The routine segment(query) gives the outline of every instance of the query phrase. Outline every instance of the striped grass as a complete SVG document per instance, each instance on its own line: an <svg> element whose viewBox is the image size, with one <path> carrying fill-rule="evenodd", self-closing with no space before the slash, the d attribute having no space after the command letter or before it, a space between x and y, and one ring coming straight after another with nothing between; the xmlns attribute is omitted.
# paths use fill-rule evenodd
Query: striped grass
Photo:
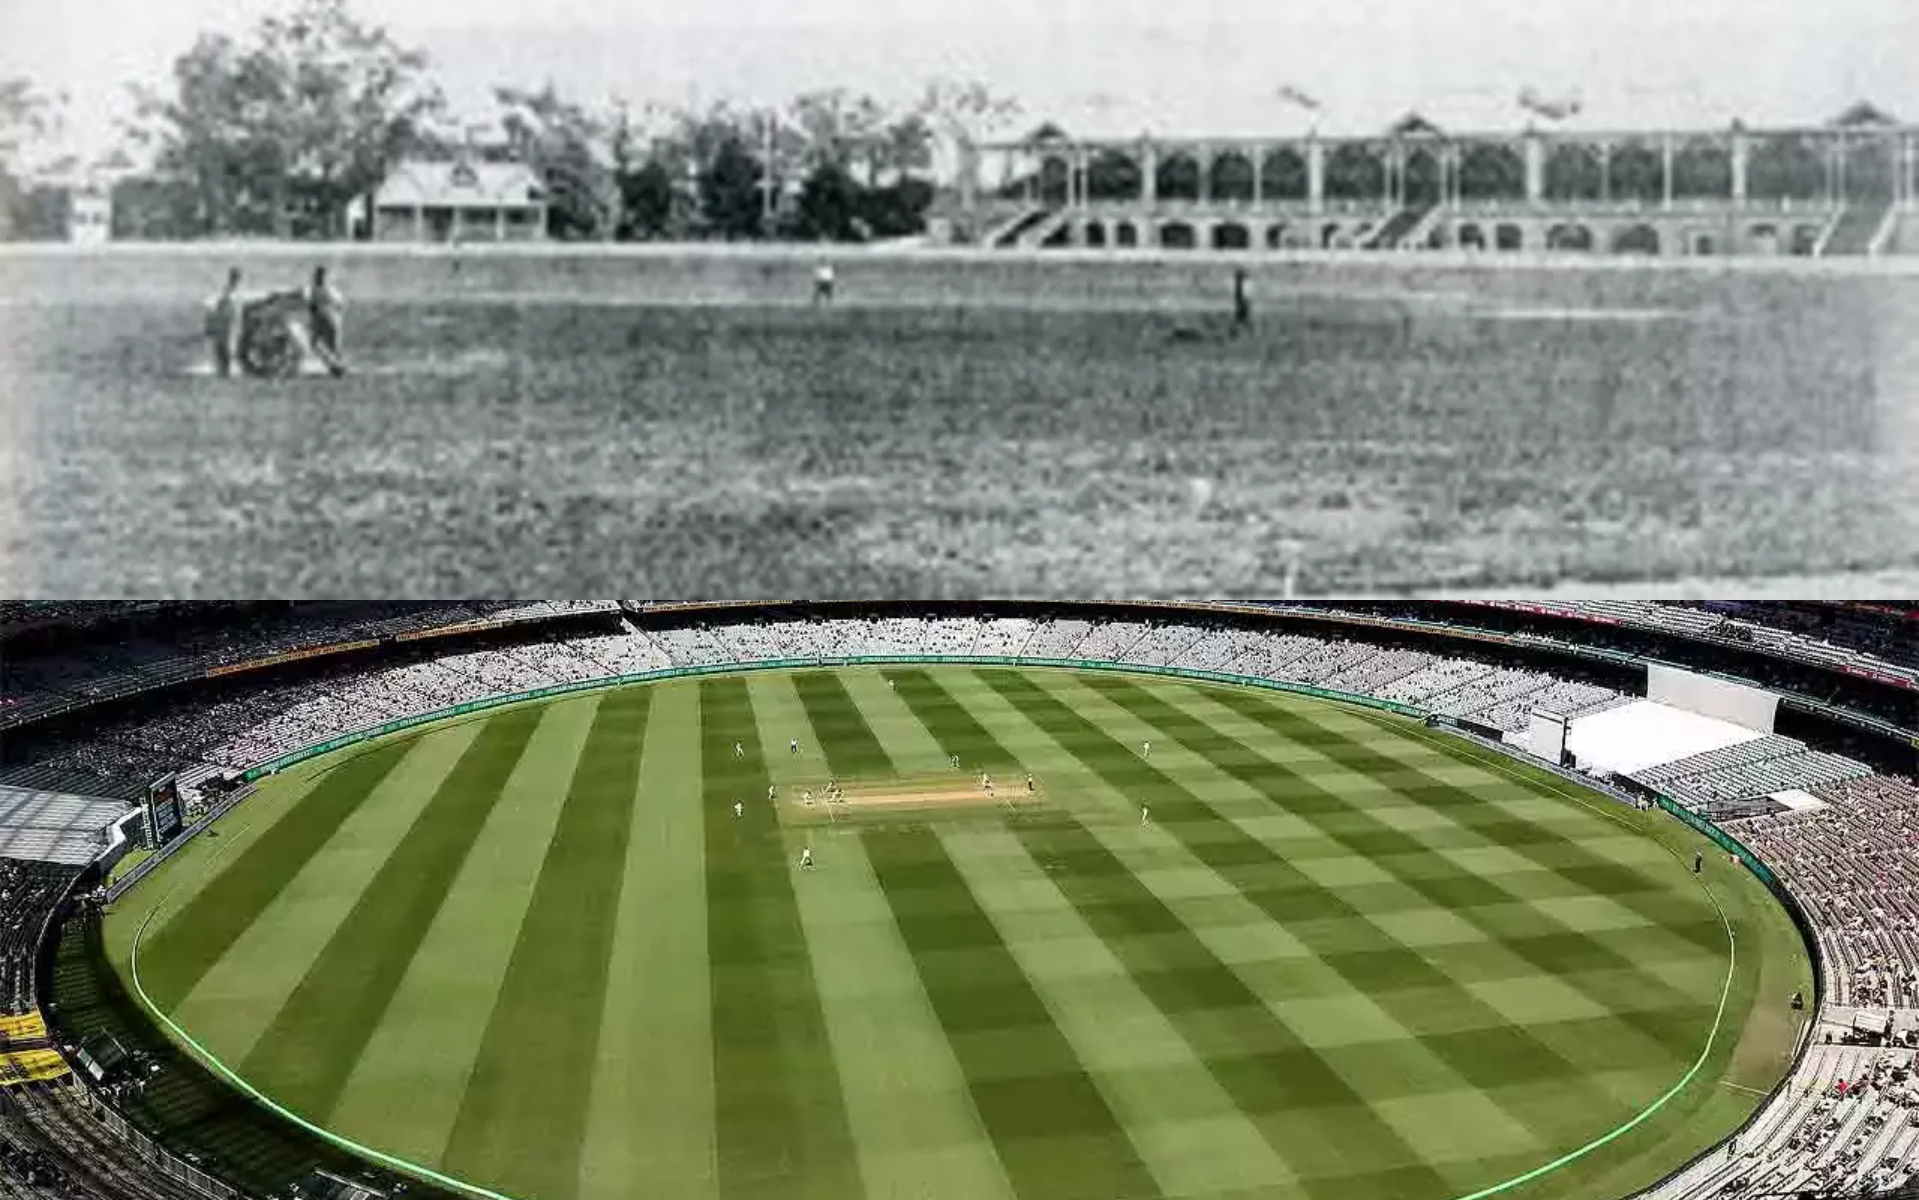
<svg viewBox="0 0 1919 1200"><path fill-rule="evenodd" d="M138 956L148 996L271 1096L349 1137L516 1200L601 1200L647 1194L707 1200L1254 1200L1449 1200L1520 1177L1630 1121L1677 1082L1713 1039L1700 1076L1640 1127L1511 1194L1597 1200L1644 1182L1750 1110L1751 1095L1715 1085L1770 1086L1795 1029L1759 1001L1806 976L1806 961L1774 904L1744 875L1690 876L1691 834L1391 720L1296 697L1108 673L904 666L719 676L530 707L349 752L268 787L120 904L106 936L122 969L133 922L155 913ZM1043 810L902 813L848 823L790 823L767 796L834 777L868 783L947 771L1041 778ZM1728 982L1726 920L1741 935L1739 965ZM1725 1028L1714 1025L1720 988L1730 987ZM200 1136L179 1107L177 1136Z"/></svg>

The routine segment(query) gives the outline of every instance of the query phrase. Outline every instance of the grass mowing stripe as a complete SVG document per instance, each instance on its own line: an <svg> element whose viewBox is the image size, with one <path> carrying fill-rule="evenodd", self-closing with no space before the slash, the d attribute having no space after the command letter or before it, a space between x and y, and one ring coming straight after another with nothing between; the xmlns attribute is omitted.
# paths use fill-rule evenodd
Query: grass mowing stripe
<svg viewBox="0 0 1919 1200"><path fill-rule="evenodd" d="M417 738L411 751L331 837L317 857L301 865L287 887L205 974L171 1015L225 1062L239 1064L252 1052L375 875L443 781L471 747L480 728L477 723L436 731ZM236 855L249 843L243 837L230 838ZM209 872L219 862L202 860L201 869ZM214 843L230 840L222 833Z"/></svg>
<svg viewBox="0 0 1919 1200"><path fill-rule="evenodd" d="M1437 907L1456 913L1501 949L1530 963L1544 978L1571 977L1621 1024L1664 1048L1677 1065L1688 1060L1703 1035L1696 1022L1712 1020L1711 1006L1674 989L1601 939L1573 927L1511 892L1494 877L1461 870L1438 876L1409 868L1429 851L1416 837L1392 826L1346 795L1324 775L1303 771L1295 763L1283 762L1168 701L1155 690L1128 680L1081 681L1149 727L1185 746L1256 789L1263 786L1285 795L1288 808L1318 822L1330 838L1373 856L1373 863ZM1342 755L1338 761L1359 781L1371 778L1378 759L1365 757L1364 747L1321 741L1317 752ZM1398 978L1397 953L1390 953L1365 972ZM1565 1060L1575 1047L1535 1038L1538 1045ZM1443 973L1450 955L1437 947L1422 957ZM1337 805L1346 811L1339 823L1324 819ZM1647 996L1663 997L1666 1003L1648 1005ZM1286 738L1291 725L1270 730ZM1630 1107L1634 1098L1622 1096L1621 1103ZM1425 796L1413 802L1429 808ZM1348 965L1362 970L1362 959ZM1539 1059L1540 1070L1551 1060Z"/></svg>
<svg viewBox="0 0 1919 1200"><path fill-rule="evenodd" d="M1461 745L1457 754L1449 744L1459 740L1422 729L1411 735L1386 729L1393 735L1380 741L1380 752L1418 776L1438 782L1429 766L1435 762L1453 769L1468 768L1503 786L1518 787L1560 811L1579 812L1594 829L1594 836L1565 837L1578 858L1573 864L1553 864L1553 869L1604 894L1615 903L1703 949L1717 953L1724 945L1724 932L1719 921L1704 913L1705 919L1687 923L1672 922L1672 898L1657 887L1633 887L1633 879L1655 882L1654 870L1669 870L1674 860L1665 852L1647 860L1651 869L1644 869L1603 853L1605 824L1612 816L1643 833L1643 819L1621 808L1605 816L1569 804L1564 781L1552 776L1541 780L1511 764L1512 770L1497 769L1503 764L1476 759ZM1514 843L1513 850L1542 866L1550 844L1538 840ZM1614 805L1610 800L1596 800L1601 804Z"/></svg>
<svg viewBox="0 0 1919 1200"><path fill-rule="evenodd" d="M1157 783L1160 797L1175 796L1169 821L1162 823L1199 857L1289 928L1361 995L1370 995L1393 1020L1414 1031L1420 1027L1421 991L1471 1015L1470 1026L1486 1034L1471 1036L1427 1036L1419 1038L1451 1072L1481 1090L1491 1090L1520 1077L1578 1079L1583 1073L1556 1050L1540 1041L1529 1028L1511 1023L1414 949L1409 949L1336 892L1323 888L1250 836L1196 838L1193 825L1205 819L1207 806L1053 693L1022 674L988 670L980 674L1026 715L1117 788ZM1348 919L1332 930L1320 923L1293 921L1292 900L1277 903L1260 889L1276 877L1297 877L1301 892L1316 893L1311 910ZM1206 739L1190 734L1179 741L1231 775L1231 757L1224 763L1189 743ZM1568 1136L1571 1131L1554 1128L1540 1131L1550 1138ZM1521 1119L1536 1129L1534 1114L1521 1113ZM1388 980L1395 990L1381 992L1375 985ZM1631 1111L1617 1104L1622 1119ZM1245 782L1261 791L1257 778Z"/></svg>
<svg viewBox="0 0 1919 1200"><path fill-rule="evenodd" d="M734 819L731 803L763 796L767 785L763 753L745 680L735 677L701 682L700 757L703 789L717 1163L720 1194L728 1200L859 1200L863 1189L779 829L773 821ZM744 757L733 756L735 742L743 747Z"/></svg>
<svg viewBox="0 0 1919 1200"><path fill-rule="evenodd" d="M714 1178L713 1064L700 775L688 752L699 740L698 685L682 682L655 685L642 754L635 831L629 842L582 1167L580 1200L625 1200L650 1193L682 1200L717 1200L718 1179Z"/></svg>
<svg viewBox="0 0 1919 1200"><path fill-rule="evenodd" d="M518 937L519 928L601 701L599 696L574 697L548 706L418 947L375 1033L363 1051L327 1124L337 1133L409 1160L439 1167Z"/></svg>
<svg viewBox="0 0 1919 1200"><path fill-rule="evenodd" d="M1136 1200L1159 1195L1159 1188L1123 1127L936 836L924 827L866 828L859 833L934 1008L967 1078L974 1103L1014 1188L1023 1200ZM1028 1030L1037 1054L1054 1067L1050 1074L1026 1079L1005 1079L995 1053L964 1033L988 1027L985 1023ZM929 885L943 887L954 903L950 910L936 916L894 903L899 892ZM959 938L979 950L964 974L956 972L937 951Z"/></svg>
<svg viewBox="0 0 1919 1200"><path fill-rule="evenodd" d="M803 671L793 675L794 687L814 729L816 739L837 777L879 777L893 774L895 766L836 673L828 671Z"/></svg>
<svg viewBox="0 0 1919 1200"><path fill-rule="evenodd" d="M634 805L635 787L651 689L613 692L602 698L521 925L515 948L448 1143L445 1159L449 1172L515 1195L567 1200L577 1193L590 1078L602 1017L607 968Z"/></svg>
<svg viewBox="0 0 1919 1200"><path fill-rule="evenodd" d="M943 771L949 768L948 755L897 694L889 679L875 667L844 669L839 676L849 696L886 749L889 757L901 773L922 773Z"/></svg>
<svg viewBox="0 0 1919 1200"><path fill-rule="evenodd" d="M818 871L790 867L823 1010L868 1194L877 1197L950 1197L954 1200L1012 1200L1014 1193L972 1101L964 1075L927 996L860 839L834 836Z"/></svg>
<svg viewBox="0 0 1919 1200"><path fill-rule="evenodd" d="M1704 1035L1696 1020L1711 1017L1696 997L1643 970L1631 957L1566 924L1545 908L1529 906L1536 918L1530 931L1541 936L1520 939L1507 930L1497 931L1502 942L1547 973L1558 974L1566 968L1558 940L1564 938L1564 953L1602 966L1617 974L1595 973L1585 979L1593 998L1636 1032L1666 1047L1679 1062L1688 1060ZM1161 730L1184 740L1204 731L1213 739L1225 738L1213 727L1130 680L1104 679L1095 689ZM1486 927L1479 906L1525 903L1493 878L1462 875L1446 881L1402 877L1406 883L1439 904L1453 905L1467 918ZM1217 751L1249 775L1276 772L1283 778L1341 800L1340 794L1314 777L1299 775L1292 766L1268 759L1246 742L1227 738L1231 745ZM1242 703L1222 692L1230 707L1280 737L1289 737L1310 720L1280 709ZM1377 765L1381 755L1343 738L1318 747L1333 761L1361 776ZM1396 841L1402 854L1421 850L1418 840L1374 820L1376 840ZM1660 925L1685 913L1669 896L1666 911L1649 903L1634 910ZM1534 843L1522 843L1509 848L1521 856L1565 875L1568 869L1553 865ZM1670 1005L1647 1006L1643 997L1665 995ZM1595 868L1602 865L1596 855L1582 854ZM1617 880L1615 873L1603 872L1600 880ZM1462 790L1460 803L1476 802ZM1364 808L1349 803L1350 810L1363 814Z"/></svg>
<svg viewBox="0 0 1919 1200"><path fill-rule="evenodd" d="M544 710L522 709L486 722L362 892L238 1070L245 1078L286 1106L324 1124L356 1063L376 1030L418 946L445 899L446 892L538 724Z"/></svg>
<svg viewBox="0 0 1919 1200"><path fill-rule="evenodd" d="M1018 758L928 671L922 668L888 669L886 675L895 685L895 692L922 724L932 733L948 756L959 757L963 769L983 771L1021 769Z"/></svg>
<svg viewBox="0 0 1919 1200"><path fill-rule="evenodd" d="M1360 1095L1331 1058L1290 1027L1136 875L1076 820L1027 825L1017 833L1032 860L1054 865L1049 877L1170 1021L1240 1110L1257 1116L1261 1134L1301 1178L1301 1188L1312 1195L1349 1196L1356 1164L1369 1164L1366 1186L1384 1195L1433 1196L1445 1194L1448 1184L1371 1104L1380 1095ZM1237 1042L1260 1045L1258 1054L1208 1055L1207 1048ZM1098 759L1132 763L1132 751L1110 741ZM1089 743L1076 747L1060 743L1093 776L1102 774L1082 753L1095 748ZM975 739L987 734L971 714L963 721ZM913 694L940 686L928 678Z"/></svg>
<svg viewBox="0 0 1919 1200"><path fill-rule="evenodd" d="M310 860L413 746L409 740L380 747L340 765L241 855L230 862L162 927L148 932L143 949L143 986L154 1005L170 1012L284 889L304 862Z"/></svg>
<svg viewBox="0 0 1919 1200"><path fill-rule="evenodd" d="M1046 1006L1052 1019L1165 1194L1175 1196L1220 1196L1272 1190L1295 1182L1295 1172L1182 1035L1176 1021L1141 988L1112 943L1086 923L1046 868L1025 852L1012 830L980 825L939 828L939 839L1013 958ZM1002 1026L973 1035L992 1041L1003 1064L994 1087L1052 1087L1049 1077L1062 1066L1041 1057L1028 1029Z"/></svg>

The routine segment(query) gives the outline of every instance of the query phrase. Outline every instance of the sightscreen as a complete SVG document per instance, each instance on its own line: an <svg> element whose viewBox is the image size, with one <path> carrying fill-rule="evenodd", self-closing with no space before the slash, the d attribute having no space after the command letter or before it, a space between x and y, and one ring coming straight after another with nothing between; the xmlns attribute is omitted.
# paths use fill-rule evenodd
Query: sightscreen
<svg viewBox="0 0 1919 1200"><path fill-rule="evenodd" d="M1778 699L1775 693L1722 679L1657 664L1649 664L1647 698L1652 701L1733 723L1765 733L1773 732Z"/></svg>

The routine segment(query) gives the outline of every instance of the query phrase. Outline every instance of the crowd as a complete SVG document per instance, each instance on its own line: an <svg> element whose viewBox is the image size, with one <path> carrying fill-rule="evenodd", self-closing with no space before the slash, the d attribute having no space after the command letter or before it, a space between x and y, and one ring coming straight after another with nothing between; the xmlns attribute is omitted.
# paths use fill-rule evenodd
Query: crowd
<svg viewBox="0 0 1919 1200"><path fill-rule="evenodd" d="M222 606L221 614L187 611L188 620L137 620L149 607L106 604L104 614L76 604L48 604L43 613L36 602L9 602L8 615L16 632L30 627L40 631L33 646L10 645L1 670L9 703L0 710L0 728L19 725L78 706L201 678L211 669L329 645L390 638L474 622L537 623L561 617L615 612L616 605L596 602L416 602ZM63 624L83 627L109 620L130 622L112 638L109 652L89 640L55 638L48 632Z"/></svg>
<svg viewBox="0 0 1919 1200"><path fill-rule="evenodd" d="M1788 1084L1723 1153L1714 1152L1643 1196L1645 1200L1718 1200L1805 1195L1860 1196L1887 1193L1913 1179L1919 1164L1919 1090L1914 1090L1913 1051L1820 1044L1815 1044Z"/></svg>
<svg viewBox="0 0 1919 1200"><path fill-rule="evenodd" d="M1780 644L1796 646L1806 639L1827 646L1826 655L1848 651L1908 667L1919 669L1919 603L1911 601L1869 605L1853 603L1762 603L1743 601L1698 602L1694 607L1736 620L1734 625L1749 625L1748 634L1758 640L1776 631L1798 637L1800 641L1780 640Z"/></svg>
<svg viewBox="0 0 1919 1200"><path fill-rule="evenodd" d="M1919 792L1909 780L1879 776L1845 781L1815 792L1829 807L1760 817L1729 826L1774 868L1806 909L1821 938L1828 998L1837 1005L1919 1007Z"/></svg>

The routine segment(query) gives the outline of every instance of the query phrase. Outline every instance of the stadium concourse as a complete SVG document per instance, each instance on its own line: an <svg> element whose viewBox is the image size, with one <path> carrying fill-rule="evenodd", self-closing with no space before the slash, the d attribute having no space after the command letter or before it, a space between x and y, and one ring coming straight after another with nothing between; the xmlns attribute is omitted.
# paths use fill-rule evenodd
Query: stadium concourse
<svg viewBox="0 0 1919 1200"><path fill-rule="evenodd" d="M1783 879L1816 930L1824 978L1806 1053L1788 1082L1725 1151L1709 1154L1647 1193L1669 1200L1723 1196L1856 1194L1903 1185L1919 1174L1919 1105L1911 1049L1919 1040L1919 794L1909 776L1916 708L1872 702L1877 690L1916 676L1912 643L1870 631L1907 628L1911 610L1849 612L1834 621L1787 612L1712 613L1676 605L1026 606L650 606L638 603L474 604L0 605L0 734L0 929L7 1012L38 1022L45 978L39 939L77 877L94 889L109 881L81 867L117 859L149 783L176 776L189 835L208 810L245 801L247 770L338 736L503 695L682 668L899 656L1065 661L1215 673L1388 700L1443 718L1522 757L1535 748L1535 712L1564 716L1567 763L1591 783L1700 814L1739 838ZM139 1050L62 1043L59 1079L9 1079L0 1124L0 1196L251 1196L170 1160L197 1188L155 1169L159 1152L121 1117L115 1100L147 1085ZM1844 717L1861 730L1901 732L1908 755L1885 769L1724 712L1701 712L1659 680L1704 663L1735 668L1759 652L1796 684L1829 672L1831 685L1783 695L1782 704ZM1675 666L1688 638L1703 657ZM1741 686L1776 683L1769 665ZM1631 631L1657 631L1657 645L1635 643ZM1868 634L1826 641L1839 625Z"/></svg>

